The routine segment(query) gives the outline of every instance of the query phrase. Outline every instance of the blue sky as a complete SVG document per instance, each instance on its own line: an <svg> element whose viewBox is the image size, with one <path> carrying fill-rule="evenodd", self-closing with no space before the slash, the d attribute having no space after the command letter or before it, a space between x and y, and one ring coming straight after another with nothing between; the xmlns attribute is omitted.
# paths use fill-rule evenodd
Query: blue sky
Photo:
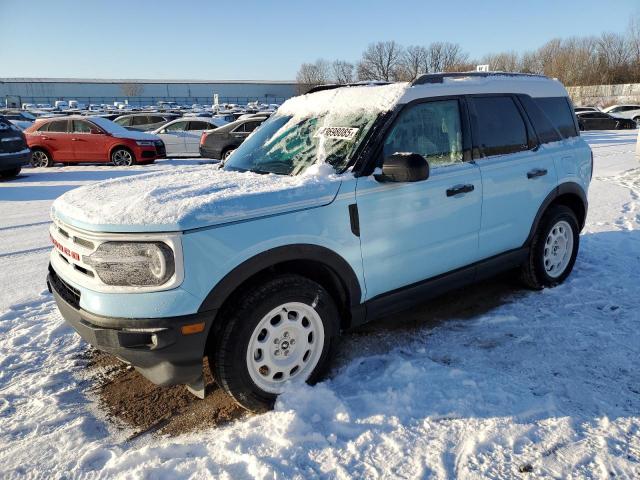
<svg viewBox="0 0 640 480"><path fill-rule="evenodd" d="M300 63L321 58L356 61L369 43L381 40L395 40L403 45L426 44L439 40L460 43L465 51L478 58L487 53L509 50L522 51L536 48L551 38L599 34L604 31L625 31L631 13L640 13L639 0L539 0L524 3L515 0L375 1L269 1L240 0L225 2L191 0L0 0L0 77L160 78L171 79L260 79L283 80L293 79Z"/></svg>

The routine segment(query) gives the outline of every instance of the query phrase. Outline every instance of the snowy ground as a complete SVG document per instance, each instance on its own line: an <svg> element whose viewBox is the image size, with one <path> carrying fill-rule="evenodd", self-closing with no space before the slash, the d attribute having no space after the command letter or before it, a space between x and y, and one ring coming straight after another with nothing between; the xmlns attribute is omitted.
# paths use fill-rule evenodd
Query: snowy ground
<svg viewBox="0 0 640 480"><path fill-rule="evenodd" d="M274 412L239 420L227 426L172 438L147 436L125 443L126 434L108 425L88 390L91 385L84 374L83 343L62 321L44 285L48 248L47 227L49 206L55 197L75 186L105 178L158 169L196 161L168 161L132 170L97 166L27 170L21 178L0 184L0 478L39 475L56 478L110 477L337 478L640 478L640 164L634 156L635 132L602 132L585 134L595 153L595 174L590 193L590 211L574 273L563 286L541 292L513 291L505 295L498 305L471 316L456 316L403 329L381 327L346 337L330 379L314 387L300 386L282 396ZM427 318L427 307L412 313Z"/></svg>

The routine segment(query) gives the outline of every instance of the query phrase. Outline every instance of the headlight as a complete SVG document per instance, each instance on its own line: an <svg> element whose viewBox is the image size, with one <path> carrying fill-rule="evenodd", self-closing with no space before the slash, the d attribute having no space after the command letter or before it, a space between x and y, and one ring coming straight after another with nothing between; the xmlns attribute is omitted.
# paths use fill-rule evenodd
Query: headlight
<svg viewBox="0 0 640 480"><path fill-rule="evenodd" d="M154 141L136 141L137 145L140 146L155 146Z"/></svg>
<svg viewBox="0 0 640 480"><path fill-rule="evenodd" d="M99 278L107 285L122 286L158 286L167 282L175 274L175 265L174 254L171 248L164 243L160 242L107 242L100 245L94 253L83 257L84 262L93 267Z"/></svg>

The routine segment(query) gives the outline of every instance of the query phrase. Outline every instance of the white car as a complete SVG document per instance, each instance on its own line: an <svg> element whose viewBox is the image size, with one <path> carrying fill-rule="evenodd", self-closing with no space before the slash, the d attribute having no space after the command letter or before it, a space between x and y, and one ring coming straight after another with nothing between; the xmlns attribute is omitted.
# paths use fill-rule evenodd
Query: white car
<svg viewBox="0 0 640 480"><path fill-rule="evenodd" d="M227 124L227 122L218 118L196 117L184 117L169 122L150 133L158 135L165 142L167 156L178 154L200 155L199 150L200 139L204 130L211 130Z"/></svg>
<svg viewBox="0 0 640 480"><path fill-rule="evenodd" d="M633 119L639 127L640 125L640 105L632 104L626 104L622 105L614 105L607 108L603 109L604 112L616 117L622 118Z"/></svg>

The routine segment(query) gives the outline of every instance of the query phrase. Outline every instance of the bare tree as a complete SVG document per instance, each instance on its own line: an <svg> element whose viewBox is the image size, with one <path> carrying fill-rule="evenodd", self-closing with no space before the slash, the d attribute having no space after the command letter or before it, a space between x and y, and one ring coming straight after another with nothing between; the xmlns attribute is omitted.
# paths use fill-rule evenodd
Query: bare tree
<svg viewBox="0 0 640 480"><path fill-rule="evenodd" d="M427 65L428 53L426 48L422 46L408 46L406 49L399 68L398 79L409 81L413 80L423 73L427 73Z"/></svg>
<svg viewBox="0 0 640 480"><path fill-rule="evenodd" d="M352 63L342 60L335 60L332 64L332 69L334 78L336 83L341 84L346 84L354 82L354 71L355 67Z"/></svg>
<svg viewBox="0 0 640 480"><path fill-rule="evenodd" d="M144 88L142 84L138 83L125 83L120 85L122 91L124 96L129 97L136 97L142 94Z"/></svg>
<svg viewBox="0 0 640 480"><path fill-rule="evenodd" d="M403 56L404 52L402 47L394 41L387 41L370 44L363 53L360 61L357 67L357 72L359 80L374 80L391 81L396 79Z"/></svg>
<svg viewBox="0 0 640 480"><path fill-rule="evenodd" d="M298 94L304 94L314 87L323 84L330 83L330 69L329 64L326 60L320 59L313 63L303 63L298 71L296 78L296 88Z"/></svg>
<svg viewBox="0 0 640 480"><path fill-rule="evenodd" d="M504 52L502 53L485 55L482 60L482 64L488 64L490 70L494 71L515 72L519 72L521 67L520 62L520 58L516 52Z"/></svg>
<svg viewBox="0 0 640 480"><path fill-rule="evenodd" d="M468 55L462 49L460 45L448 42L432 42L427 48L427 71L432 72L444 72L460 70L459 66L468 63Z"/></svg>

